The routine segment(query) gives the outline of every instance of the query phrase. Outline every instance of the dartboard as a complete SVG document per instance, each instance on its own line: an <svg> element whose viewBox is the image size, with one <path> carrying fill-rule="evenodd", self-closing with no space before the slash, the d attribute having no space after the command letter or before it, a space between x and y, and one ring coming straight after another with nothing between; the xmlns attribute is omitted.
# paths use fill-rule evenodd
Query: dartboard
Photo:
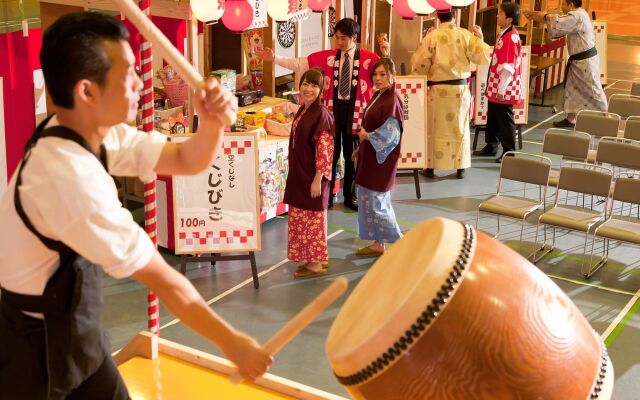
<svg viewBox="0 0 640 400"><path fill-rule="evenodd" d="M294 44L296 36L295 31L295 27L294 23L290 20L283 22L277 22L277 37L278 41L283 48L289 48Z"/></svg>
<svg viewBox="0 0 640 400"><path fill-rule="evenodd" d="M333 37L335 33L336 18L336 14L334 6L330 6L328 10L329 14L329 22L328 37Z"/></svg>

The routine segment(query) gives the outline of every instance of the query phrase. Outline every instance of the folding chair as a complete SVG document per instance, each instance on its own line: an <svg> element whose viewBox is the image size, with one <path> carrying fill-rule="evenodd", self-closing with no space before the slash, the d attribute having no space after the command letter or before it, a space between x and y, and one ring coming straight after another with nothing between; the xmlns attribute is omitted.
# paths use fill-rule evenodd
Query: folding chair
<svg viewBox="0 0 640 400"><path fill-rule="evenodd" d="M623 138L616 138L604 137L600 139L596 156L596 163L600 165L604 164L612 169L614 178L631 174L632 176L640 171L640 141Z"/></svg>
<svg viewBox="0 0 640 400"><path fill-rule="evenodd" d="M556 228L585 232L585 240L583 246L583 264L589 232L597 224L605 220L608 207L611 184L613 177L612 171L608 168L586 163L565 162L560 169L560 176L555 197L554 206L540 216L536 227L535 244L536 251L533 255L533 262L537 263L554 249L556 237ZM569 192L580 194L588 194L606 198L602 211L594 210L592 201L590 207L586 207L584 203L584 196L582 206L578 205L578 196L575 197L576 205L569 205ZM547 248L546 235L544 244L538 248L538 234L540 225L545 225L545 232L547 225L553 227L553 240L551 246ZM562 204L560 193L564 191L565 195ZM537 251L544 250L542 254L537 257Z"/></svg>
<svg viewBox="0 0 640 400"><path fill-rule="evenodd" d="M592 147L588 155L587 162L595 162L597 140L602 137L617 137L621 119L619 115L609 112L604 112L588 110L584 110L577 113L575 129L577 131L589 133L596 142L592 143Z"/></svg>
<svg viewBox="0 0 640 400"><path fill-rule="evenodd" d="M550 154L562 156L563 161L568 161L586 162L590 146L591 136L584 132L555 128L551 128L546 131L543 138L542 153L543 156ZM556 187L558 182L560 169L552 167L549 176L549 186Z"/></svg>
<svg viewBox="0 0 640 400"><path fill-rule="evenodd" d="M632 178L621 178L615 180L614 190L608 219L601 225L596 228L592 242L590 263L587 272L582 271L587 279L593 276L601 267L607 263L609 251L609 241L614 240L633 244L640 245L640 180L638 177ZM598 236L604 239L602 254L600 260L593 266L594 247ZM621 202L620 213L614 214L614 206L615 202ZM625 204L629 204L629 214L625 215ZM633 206L637 206L637 211L635 217L632 216L633 212Z"/></svg>
<svg viewBox="0 0 640 400"><path fill-rule="evenodd" d="M640 96L636 96L629 94L616 93L612 95L609 100L608 112L617 114L625 119L631 116L635 116L640 115Z"/></svg>
<svg viewBox="0 0 640 400"><path fill-rule="evenodd" d="M640 116L632 116L628 117L625 123L625 127L623 133L623 137L627 139L640 140Z"/></svg>
<svg viewBox="0 0 640 400"><path fill-rule="evenodd" d="M551 160L546 157L525 153L507 152L503 158L500 170L496 195L489 198L481 203L478 208L476 223L477 230L481 211L497 215L498 228L494 238L500 234L500 216L512 218L521 220L520 240L519 245L521 250L525 219L535 211L546 206L546 196ZM522 196L505 195L502 189L502 179L523 183ZM537 200L527 196L527 183L539 187Z"/></svg>

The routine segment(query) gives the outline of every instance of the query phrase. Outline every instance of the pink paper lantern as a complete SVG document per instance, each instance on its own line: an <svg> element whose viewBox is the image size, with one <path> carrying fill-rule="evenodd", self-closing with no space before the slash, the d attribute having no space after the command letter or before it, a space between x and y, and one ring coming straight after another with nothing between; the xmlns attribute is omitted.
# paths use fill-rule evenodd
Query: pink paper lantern
<svg viewBox="0 0 640 400"><path fill-rule="evenodd" d="M451 9L451 5L444 0L427 0L427 1L432 7L436 9L436 11L447 11Z"/></svg>
<svg viewBox="0 0 640 400"><path fill-rule="evenodd" d="M417 14L409 7L407 0L394 0L393 5L393 9L398 15L404 19L411 19L415 18Z"/></svg>
<svg viewBox="0 0 640 400"><path fill-rule="evenodd" d="M331 4L332 0L308 0L308 8L312 10L314 12L321 12L323 11Z"/></svg>
<svg viewBox="0 0 640 400"><path fill-rule="evenodd" d="M251 25L253 18L253 7L245 0L227 0L225 3L225 10L222 17L222 21L225 27L234 33L240 33Z"/></svg>

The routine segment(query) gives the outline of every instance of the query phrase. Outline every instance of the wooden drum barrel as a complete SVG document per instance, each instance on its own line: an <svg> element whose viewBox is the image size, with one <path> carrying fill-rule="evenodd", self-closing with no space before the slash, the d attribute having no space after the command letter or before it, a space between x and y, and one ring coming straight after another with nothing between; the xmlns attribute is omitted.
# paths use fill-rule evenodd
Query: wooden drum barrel
<svg viewBox="0 0 640 400"><path fill-rule="evenodd" d="M602 341L567 295L545 275L523 257L499 242L461 223L436 217L416 226L382 256L365 276L344 304L331 329L326 344L327 355L337 378L355 399L578 399L610 399L613 388L613 368Z"/></svg>

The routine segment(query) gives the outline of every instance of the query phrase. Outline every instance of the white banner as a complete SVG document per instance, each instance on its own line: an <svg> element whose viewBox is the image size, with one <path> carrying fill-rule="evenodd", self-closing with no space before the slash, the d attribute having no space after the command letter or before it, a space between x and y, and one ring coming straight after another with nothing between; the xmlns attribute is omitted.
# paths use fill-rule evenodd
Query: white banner
<svg viewBox="0 0 640 400"><path fill-rule="evenodd" d="M0 194L6 189L8 180L7 173L7 156L5 138L5 130L4 107L3 96L4 92L3 79L4 78L0 77Z"/></svg>
<svg viewBox="0 0 640 400"><path fill-rule="evenodd" d="M595 46L597 50L600 63L601 81L601 85L606 85L608 76L607 61L608 61L607 54L607 42L608 44L607 31L608 25L607 21L593 21L594 30L595 38Z"/></svg>
<svg viewBox="0 0 640 400"><path fill-rule="evenodd" d="M416 169L426 167L426 157L427 143L426 139L427 129L427 81L426 76L396 76L396 89L403 103L404 110L403 133L401 147L400 158L398 168L403 169Z"/></svg>
<svg viewBox="0 0 640 400"><path fill-rule="evenodd" d="M249 0L250 5L252 6L254 11L253 20L252 24L247 29L263 28L268 26L267 1L268 0Z"/></svg>
<svg viewBox="0 0 640 400"><path fill-rule="evenodd" d="M521 78L523 94L519 103L514 106L513 111L516 124L520 125L524 125L528 123L528 109L529 87L530 64L531 50L530 46L523 46L521 49L522 67L521 68L522 74ZM489 65L478 65L476 73L475 113L474 120L475 125L486 125L487 119L488 102L485 93L488 75Z"/></svg>
<svg viewBox="0 0 640 400"><path fill-rule="evenodd" d="M322 13L311 13L308 20L303 24L299 24L300 50L300 57L306 57L315 52L322 51Z"/></svg>
<svg viewBox="0 0 640 400"><path fill-rule="evenodd" d="M198 175L173 177L175 254L216 253L238 251L258 251L261 246L260 238L259 207L257 188L257 163L258 157L257 132L249 133L226 133L224 141L224 150L213 165Z"/></svg>

